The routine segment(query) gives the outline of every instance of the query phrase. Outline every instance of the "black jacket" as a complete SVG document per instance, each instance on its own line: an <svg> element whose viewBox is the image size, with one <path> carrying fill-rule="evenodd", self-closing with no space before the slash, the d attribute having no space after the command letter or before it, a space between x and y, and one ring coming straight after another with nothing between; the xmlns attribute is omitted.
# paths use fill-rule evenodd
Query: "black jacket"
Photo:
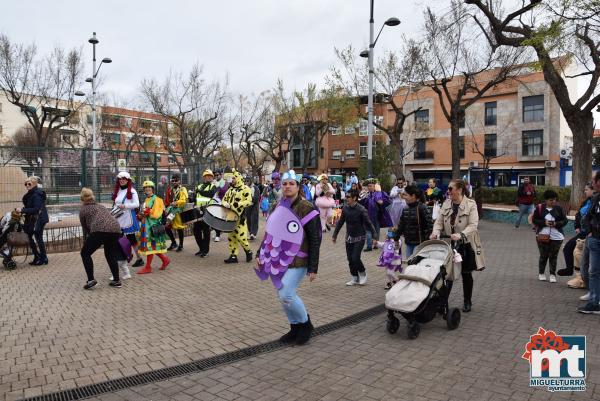
<svg viewBox="0 0 600 401"><path fill-rule="evenodd" d="M597 194L592 197L592 203L590 208L588 212L585 216L582 222L582 229L585 229L588 233L591 232L592 236L600 239L600 194Z"/></svg>
<svg viewBox="0 0 600 401"><path fill-rule="evenodd" d="M47 224L49 221L48 213L46 207L46 193L40 188L36 186L30 190L23 196L22 201L24 206L21 213L25 214L25 229L27 232L31 232L39 230L43 228L43 225Z"/></svg>
<svg viewBox="0 0 600 401"><path fill-rule="evenodd" d="M546 227L546 223L545 216L549 214L554 217L555 221L555 226L552 228L556 228L560 233L563 233L563 228L568 222L565 214L563 210L560 206L556 205L553 207L551 211L547 211L545 204L542 203L537 205L534 210L532 221L537 227L537 232L539 232L542 228Z"/></svg>
<svg viewBox="0 0 600 401"><path fill-rule="evenodd" d="M354 237L358 237L366 235L367 228L377 240L378 235L370 219L366 208L360 204L357 203L354 207L347 205L342 208L342 212L333 234L333 238L337 238L337 235L345 222L347 226L346 231L347 236Z"/></svg>
<svg viewBox="0 0 600 401"><path fill-rule="evenodd" d="M398 241L403 234L405 243L412 245L417 245L424 241L428 240L431 234L433 226L431 215L428 208L425 204L419 202L409 203L407 208L403 209L395 234L394 239Z"/></svg>

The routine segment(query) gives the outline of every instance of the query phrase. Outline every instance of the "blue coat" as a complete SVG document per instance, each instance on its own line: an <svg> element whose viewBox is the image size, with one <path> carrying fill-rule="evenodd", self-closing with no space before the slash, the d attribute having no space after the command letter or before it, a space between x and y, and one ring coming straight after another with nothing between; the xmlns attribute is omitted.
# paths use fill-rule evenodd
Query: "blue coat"
<svg viewBox="0 0 600 401"><path fill-rule="evenodd" d="M36 231L40 229L49 222L48 213L46 207L46 194L40 187L34 187L25 194L22 199L23 204L22 213L26 215L25 226L26 231ZM27 227L27 222L31 219L35 222L35 227Z"/></svg>

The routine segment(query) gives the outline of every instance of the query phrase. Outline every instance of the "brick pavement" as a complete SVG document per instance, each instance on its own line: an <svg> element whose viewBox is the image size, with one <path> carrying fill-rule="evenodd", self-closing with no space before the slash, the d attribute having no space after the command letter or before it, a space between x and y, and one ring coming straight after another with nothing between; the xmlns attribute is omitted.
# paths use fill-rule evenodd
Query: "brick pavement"
<svg viewBox="0 0 600 401"><path fill-rule="evenodd" d="M402 332L393 336L385 333L383 315L356 326L314 339L312 345L302 348L289 348L202 373L109 394L101 399L413 399L544 399L565 396L527 388L527 364L519 358L523 345L539 325L565 334L588 334L588 391L578 397L596 399L600 397L598 317L574 314L579 291L536 281L537 250L530 230L515 231L505 224L483 222L482 231L489 269L476 276L474 309L456 332L448 332L441 318L424 327L418 340L408 341ZM185 255L175 255L173 270L137 278L118 291L104 286L90 293L79 289L83 281L82 268L76 254L63 255L63 263L40 269L27 268L1 273L0 352L2 359L0 392L9 400L177 364L273 339L285 330L285 321L268 283L259 283L248 265L224 266L225 248L222 242L213 253L214 266L197 262L191 255L195 249L188 240ZM383 302L383 273L370 267L370 284L362 288L345 288L346 271L341 243L332 249L329 241L324 241L321 273L316 283L302 285L301 292L317 324L322 324ZM454 304L460 304L460 284L453 295ZM377 254L368 254L369 266L374 266ZM101 267L104 282L109 274Z"/></svg>
<svg viewBox="0 0 600 401"><path fill-rule="evenodd" d="M156 261L154 274L133 277L120 289L107 287L109 272L101 250L95 254L97 286L93 291L84 291L85 276L79 253L71 253L50 255L50 265L41 267L21 266L15 271L0 271L0 401L22 398L107 380L192 361L276 339L288 328L271 283L258 281L251 264L226 265L222 262L227 256L227 242L211 243L211 256L203 259L194 256L197 247L192 237L187 237L183 253L169 253L172 263L167 271L160 272ZM370 270L370 285L360 288L347 288L343 285L348 279L344 244L340 243L334 246L327 235L323 242L319 278L313 283L303 285L299 292L304 299L316 324L328 323L375 305L381 302L384 273L378 267ZM378 254L374 251L363 258L371 267L375 265ZM259 246L258 241L252 243L254 249Z"/></svg>
<svg viewBox="0 0 600 401"><path fill-rule="evenodd" d="M424 326L418 339L407 340L404 330L406 325L402 321L399 333L390 336L385 329L385 315L380 315L360 324L314 338L308 346L287 348L196 374L128 389L94 399L99 401L128 400L453 400L600 400L600 321L598 316L585 316L574 312L577 303L576 298L583 291L568 289L563 281L557 285L537 281L536 262L537 253L531 233L523 229L516 231L504 224L484 222L481 229L488 258L488 271L476 274L473 312L463 315L461 326L455 331L448 331L441 317ZM560 334L587 334L587 391L583 393L553 393L528 387L528 365L521 357L524 345L539 326L555 330ZM459 285L450 302L459 305L462 293Z"/></svg>

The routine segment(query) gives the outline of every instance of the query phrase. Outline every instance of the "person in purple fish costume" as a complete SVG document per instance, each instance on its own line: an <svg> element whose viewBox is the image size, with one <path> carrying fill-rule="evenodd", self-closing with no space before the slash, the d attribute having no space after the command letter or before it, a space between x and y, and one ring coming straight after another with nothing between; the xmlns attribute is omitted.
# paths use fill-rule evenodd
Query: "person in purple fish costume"
<svg viewBox="0 0 600 401"><path fill-rule="evenodd" d="M315 280L317 274L321 239L321 228L319 218L319 213L312 204L303 198L300 189L301 177L291 170L282 175L282 199L268 217L265 229L265 236L257 253L257 262L256 273L262 281L270 278L278 293L279 299L290 324L290 331L281 337L280 341L287 343L305 344L309 339L313 329L310 318L302 301L295 291L307 274L311 282Z"/></svg>
<svg viewBox="0 0 600 401"><path fill-rule="evenodd" d="M370 219L374 226L377 234L381 228L393 227L393 223L387 208L391 203L388 194L382 190L376 179L371 178L365 181L367 185L368 191L366 195L359 202L367 209ZM371 251L373 248L373 237L370 232L367 232L366 246L365 251ZM377 247L375 243L375 248Z"/></svg>

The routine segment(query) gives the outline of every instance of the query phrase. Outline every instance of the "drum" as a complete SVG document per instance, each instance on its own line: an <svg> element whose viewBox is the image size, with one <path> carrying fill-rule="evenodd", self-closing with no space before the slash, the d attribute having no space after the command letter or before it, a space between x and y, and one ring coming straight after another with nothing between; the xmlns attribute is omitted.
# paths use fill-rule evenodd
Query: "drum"
<svg viewBox="0 0 600 401"><path fill-rule="evenodd" d="M237 224L239 218L237 214L233 211L221 205L214 204L206 206L204 216L204 222L214 229L224 232L233 232Z"/></svg>
<svg viewBox="0 0 600 401"><path fill-rule="evenodd" d="M191 208L180 213L182 223L185 224L190 224L199 220L202 219L203 215L202 210L199 208Z"/></svg>

